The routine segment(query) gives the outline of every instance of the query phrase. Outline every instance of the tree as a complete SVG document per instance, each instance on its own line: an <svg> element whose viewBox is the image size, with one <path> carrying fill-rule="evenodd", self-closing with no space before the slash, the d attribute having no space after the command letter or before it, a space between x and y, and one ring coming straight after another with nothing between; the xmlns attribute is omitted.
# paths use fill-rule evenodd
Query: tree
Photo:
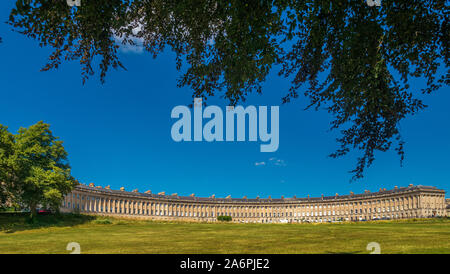
<svg viewBox="0 0 450 274"><path fill-rule="evenodd" d="M8 201L10 202L15 192L14 190L15 188L13 182L13 174L10 163L11 164L10 160L13 153L14 136L9 132L7 127L0 125L0 207L5 206Z"/></svg>
<svg viewBox="0 0 450 274"><path fill-rule="evenodd" d="M222 216L217 216L217 220L219 221L223 221L227 222L232 221L232 217L230 216L220 215Z"/></svg>
<svg viewBox="0 0 450 274"><path fill-rule="evenodd" d="M77 183L71 175L71 170L67 160L67 153L63 146L63 142L53 135L50 130L50 126L41 121L27 128L20 128L17 134L13 135L7 132L6 127L0 126L2 136L0 147L4 147L8 148L8 153L0 153L0 159L2 179L15 195L10 197L15 200L28 207L31 213L31 217L34 217L38 204L58 211L64 195L68 194Z"/></svg>
<svg viewBox="0 0 450 274"><path fill-rule="evenodd" d="M39 0L18 0L8 22L13 28L27 36L38 40L41 46L52 46L54 50L43 70L58 68L63 60L80 60L83 82L94 73L94 57L99 57L100 80L104 81L109 68L124 67L118 57L118 45L142 43L142 47L156 57L167 46L176 52L176 68L186 67L184 74L180 77L178 85L192 87L194 97L208 97L220 94L234 104L245 99L249 92L262 92L261 84L274 66L282 67L278 74L292 81L292 86L281 99L284 104L298 97L301 92L311 100L309 106L318 109L323 107L335 117L330 128L341 130L340 147L331 157L339 157L354 149L363 152L353 172L355 179L361 178L366 167L372 165L375 151L387 151L394 145L402 160L404 156L404 144L398 127L401 120L423 109L425 105L416 97L420 92L430 93L449 83L448 22L448 3L444 0L401 1L383 0L380 7L368 5L366 0L342 1L316 0L297 1L292 0L255 1L251 2L238 0L217 1L209 0L155 0L151 1L113 0L83 1L80 7L70 7L63 1ZM421 91L410 87L410 78L424 77L428 86Z"/></svg>

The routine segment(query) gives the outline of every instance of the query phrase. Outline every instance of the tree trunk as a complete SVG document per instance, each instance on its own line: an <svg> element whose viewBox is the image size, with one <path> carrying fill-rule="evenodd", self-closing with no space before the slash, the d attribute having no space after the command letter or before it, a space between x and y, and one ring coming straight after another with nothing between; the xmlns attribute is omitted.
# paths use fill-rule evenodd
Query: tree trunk
<svg viewBox="0 0 450 274"><path fill-rule="evenodd" d="M30 218L33 219L35 218L36 214L36 206L37 208L36 204L32 203L34 204L30 204Z"/></svg>

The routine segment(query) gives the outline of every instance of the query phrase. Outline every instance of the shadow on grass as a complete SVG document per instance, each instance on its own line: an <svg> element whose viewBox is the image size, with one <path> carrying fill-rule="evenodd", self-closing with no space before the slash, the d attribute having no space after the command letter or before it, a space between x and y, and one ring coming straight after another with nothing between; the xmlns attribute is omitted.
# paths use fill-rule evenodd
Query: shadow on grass
<svg viewBox="0 0 450 274"><path fill-rule="evenodd" d="M67 227L74 226L86 223L93 221L96 217L92 216L77 214L60 214L38 215L32 219L29 217L29 213L0 213L0 232L9 233L13 233L18 231L22 231L41 228L50 227Z"/></svg>

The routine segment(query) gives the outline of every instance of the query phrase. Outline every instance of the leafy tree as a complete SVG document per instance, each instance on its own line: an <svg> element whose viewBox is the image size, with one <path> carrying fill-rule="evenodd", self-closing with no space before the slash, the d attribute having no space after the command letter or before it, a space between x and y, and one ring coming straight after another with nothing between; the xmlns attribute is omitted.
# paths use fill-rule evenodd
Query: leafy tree
<svg viewBox="0 0 450 274"><path fill-rule="evenodd" d="M14 185L12 182L13 176L13 172L10 165L10 158L13 154L14 136L9 132L7 127L0 125L0 207L4 207L6 204L6 202L11 202L11 198L14 194Z"/></svg>
<svg viewBox="0 0 450 274"><path fill-rule="evenodd" d="M318 0L274 0L270 1L212 0L135 0L107 0L83 1L80 7L70 8L64 1L48 0L19 0L10 15L9 24L18 31L39 41L40 46L52 46L54 50L43 70L58 68L63 60L80 60L83 82L94 73L95 56L98 60L101 81L105 80L107 69L123 67L118 57L118 45L142 43L143 48L155 57L168 46L175 52L177 69L186 68L177 85L192 87L194 97L207 97L220 94L233 104L243 101L250 92L262 92L261 85L274 66L282 67L278 74L292 81L291 87L282 98L282 102L290 102L302 93L311 100L309 107L317 109L323 107L335 117L330 128L341 130L340 147L331 157L339 157L354 149L363 152L354 170L354 178L361 178L366 167L372 165L375 151L388 151L395 142L395 148L403 160L404 144L398 127L401 120L423 109L425 105L416 97L420 92L430 93L449 83L448 24L448 2L444 0L421 0L411 1L383 0L380 7L367 5L365 0L340 1ZM410 86L411 78L423 77L428 84L422 91Z"/></svg>
<svg viewBox="0 0 450 274"><path fill-rule="evenodd" d="M232 217L231 216L227 216L223 215L224 216L220 215L222 216L217 216L217 220L219 221L223 221L227 222L232 221Z"/></svg>
<svg viewBox="0 0 450 274"><path fill-rule="evenodd" d="M38 205L58 210L64 195L70 192L76 184L76 182L70 173L70 167L67 161L67 153L63 146L63 142L53 135L50 130L50 126L41 121L27 128L20 128L17 134L13 135L8 132L6 127L0 125L1 138L0 149L0 173L6 186L10 188L15 195L9 197L31 209L31 217L34 217Z"/></svg>

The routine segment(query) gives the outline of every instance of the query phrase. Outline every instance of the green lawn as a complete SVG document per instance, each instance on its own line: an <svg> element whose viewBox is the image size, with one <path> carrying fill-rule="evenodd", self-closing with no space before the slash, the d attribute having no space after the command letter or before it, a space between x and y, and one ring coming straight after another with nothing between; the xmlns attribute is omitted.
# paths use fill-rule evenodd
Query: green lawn
<svg viewBox="0 0 450 274"><path fill-rule="evenodd" d="M81 253L370 253L365 248L370 241L380 243L381 253L450 253L450 219L369 222L359 223L325 224L244 224L222 223L195 223L139 221L78 215L66 215L61 217L49 216L40 216L35 223L30 223L24 215L0 214L0 253L69 253L65 246L70 242L78 242L81 247Z"/></svg>

